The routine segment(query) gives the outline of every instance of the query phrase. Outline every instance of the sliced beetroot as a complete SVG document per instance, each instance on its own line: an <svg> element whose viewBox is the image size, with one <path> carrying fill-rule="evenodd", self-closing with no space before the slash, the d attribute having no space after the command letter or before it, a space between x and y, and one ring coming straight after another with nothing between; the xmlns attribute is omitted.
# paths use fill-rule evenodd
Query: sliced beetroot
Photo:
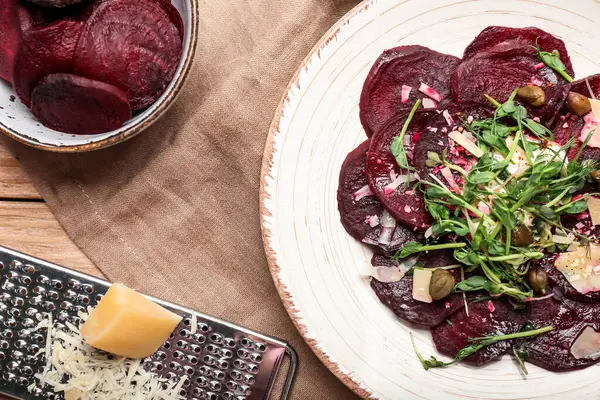
<svg viewBox="0 0 600 400"><path fill-rule="evenodd" d="M572 136L575 138L575 144L571 149L568 157L573 158L578 152L582 143L582 132L589 120L590 114L579 118L575 115L571 115L568 111L565 106L561 111L559 118L555 121L553 130L555 137L555 141L561 144L566 144ZM580 80L573 82L570 91L578 93L590 98L594 96L600 99L600 74L596 74ZM582 152L580 158L582 160L589 159L600 160L600 147L593 147L588 145ZM593 128L588 126L585 131L588 132ZM588 88L588 82L592 92Z"/></svg>
<svg viewBox="0 0 600 400"><path fill-rule="evenodd" d="M477 54L491 49L497 45L515 45L538 46L542 51L551 52L556 49L559 52L561 60L566 66L568 74L573 77L574 73L568 52L562 40L543 30L536 27L514 28L499 26L489 26L482 31L468 46L464 52L463 61Z"/></svg>
<svg viewBox="0 0 600 400"><path fill-rule="evenodd" d="M530 318L534 324L535 328L539 328L550 325L554 327L552 331L540 335L526 342L525 349L528 355L527 361L546 369L554 371L565 371L583 368L598 363L599 359L584 358L576 359L571 352L571 347L584 328L588 326L599 332L600 328L600 306L596 304L587 304L565 299L561 303L552 299L532 302L530 314Z"/></svg>
<svg viewBox="0 0 600 400"><path fill-rule="evenodd" d="M428 303L417 301L412 297L413 283L413 276L404 276L399 282L384 283L372 278L371 286L382 303L392 310L398 317L413 324L425 327L431 327L439 324L455 312L464 306L462 294L453 294L445 299ZM452 252L436 251L423 256L420 260L427 268L435 268L450 265L455 263ZM373 265L379 267L392 265L389 259L383 256L375 255L372 260ZM455 279L459 280L459 270L452 270Z"/></svg>
<svg viewBox="0 0 600 400"><path fill-rule="evenodd" d="M154 0L162 6L164 10L168 15L170 19L177 29L179 34L182 41L184 37L184 24L181 15L177 9L173 5L170 0Z"/></svg>
<svg viewBox="0 0 600 400"><path fill-rule="evenodd" d="M63 132L74 134L95 134L107 132L121 127L131 116L131 109L124 93L119 89L109 84L70 74L51 74L42 79L32 92L31 110L41 123L50 128Z"/></svg>
<svg viewBox="0 0 600 400"><path fill-rule="evenodd" d="M538 68L540 61L536 53L536 48L526 45L500 44L484 52L477 53L460 64L453 74L451 79L452 91L454 100L460 103L471 102L482 104L489 104L483 94L487 94L500 102L505 102L516 88L531 85L538 85L545 91L545 104L540 107L534 107L524 104L531 117L539 117L546 126L551 127L568 93L570 85L561 77L551 69L545 66Z"/></svg>
<svg viewBox="0 0 600 400"><path fill-rule="evenodd" d="M160 97L173 77L181 57L182 47L180 34L161 4L150 0L105 0L96 7L87 21L77 48L74 61L74 70L77 74L108 83L120 88L125 92L133 109L138 110L147 107Z"/></svg>
<svg viewBox="0 0 600 400"><path fill-rule="evenodd" d="M400 170L390 148L393 139L398 136L406 120L406 115L397 115L386 123L384 127L373 136L367 156L366 174L368 183L371 189L388 212L398 221L413 229L422 231L427 229L431 221L431 217L425 208L422 194L410 186L400 185L395 189L393 183L398 175L408 175L407 171ZM427 127L428 120L432 114L427 112L416 113L408 128L405 139L409 141L421 134ZM408 144L407 149L407 157L412 153L412 145Z"/></svg>
<svg viewBox="0 0 600 400"><path fill-rule="evenodd" d="M527 313L515 311L513 306L505 299L472 302L468 304L468 315L464 308L460 310L448 318L448 323L443 323L431 329L433 340L438 351L447 356L454 358L459 350L473 343L468 339L491 335L509 334L518 332L527 320ZM497 359L512 347L513 341L502 341L484 348L464 359L464 362L474 365L481 365Z"/></svg>
<svg viewBox="0 0 600 400"><path fill-rule="evenodd" d="M442 54L422 46L413 45L398 47L384 51L372 67L364 84L360 101L360 117L364 130L369 138L384 125L391 118L396 114L402 114L409 111L418 99L431 98L419 91L422 82L436 91L441 97L440 108L451 98L450 85L450 76L461 60L453 56ZM408 98L402 99L402 86L411 88Z"/></svg>
<svg viewBox="0 0 600 400"><path fill-rule="evenodd" d="M44 7L61 8L81 3L84 0L26 0L29 2L39 6Z"/></svg>
<svg viewBox="0 0 600 400"><path fill-rule="evenodd" d="M8 82L12 82L12 78L13 66L21 37L21 33L20 22L18 14L19 5L17 0L3 0L0 10L0 78L7 80Z"/></svg>
<svg viewBox="0 0 600 400"><path fill-rule="evenodd" d="M81 34L83 26L82 22L66 20L61 20L45 26L31 28L23 34L19 52L15 61L13 84L15 90L20 99L29 106L31 99L31 93L36 84L46 75L54 73L70 73L73 69L73 55Z"/></svg>
<svg viewBox="0 0 600 400"><path fill-rule="evenodd" d="M368 139L360 145L347 156L341 168L337 198L342 225L351 236L367 245L382 254L391 255L401 248L406 242L419 240L416 234L400 225L389 229L389 236L380 238L382 230L381 220L384 209L375 196L371 194L364 195L361 191L368 189L367 180L365 175L366 155L370 143Z"/></svg>

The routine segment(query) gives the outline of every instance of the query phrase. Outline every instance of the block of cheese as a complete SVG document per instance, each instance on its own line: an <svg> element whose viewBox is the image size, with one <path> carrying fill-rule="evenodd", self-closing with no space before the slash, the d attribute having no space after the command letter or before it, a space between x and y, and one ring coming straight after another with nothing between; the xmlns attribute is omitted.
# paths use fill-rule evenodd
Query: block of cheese
<svg viewBox="0 0 600 400"><path fill-rule="evenodd" d="M144 358L155 352L166 340L183 318L169 311L135 291L117 283L112 285L106 294L92 311L80 331L86 343L94 347L116 355L131 358Z"/></svg>

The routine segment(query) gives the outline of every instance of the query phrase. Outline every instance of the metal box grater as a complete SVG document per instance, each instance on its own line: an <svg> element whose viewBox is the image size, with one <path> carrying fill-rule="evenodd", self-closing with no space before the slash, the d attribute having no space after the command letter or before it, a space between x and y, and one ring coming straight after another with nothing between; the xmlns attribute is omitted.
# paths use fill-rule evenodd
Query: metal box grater
<svg viewBox="0 0 600 400"><path fill-rule="evenodd" d="M187 399L234 400L268 399L271 394L274 383L280 372L283 358L289 357L289 367L286 374L281 395L282 400L287 398L292 384L297 363L297 357L293 348L285 342L203 314L154 298L149 298L183 317L183 321L156 353L144 360L144 367L160 376L178 381L185 374L189 378L180 393ZM34 393L29 393L26 387L35 381L34 374L42 370L45 363L43 357L33 358L34 354L45 345L45 332L30 333L29 329L35 327L44 314L51 312L58 328L66 328L61 322L69 321L77 326L81 321L77 314L96 304L111 285L106 281L31 257L0 246L0 393L23 399L59 399L63 397L49 389L37 388ZM196 315L197 329L195 334L191 334L192 313Z"/></svg>

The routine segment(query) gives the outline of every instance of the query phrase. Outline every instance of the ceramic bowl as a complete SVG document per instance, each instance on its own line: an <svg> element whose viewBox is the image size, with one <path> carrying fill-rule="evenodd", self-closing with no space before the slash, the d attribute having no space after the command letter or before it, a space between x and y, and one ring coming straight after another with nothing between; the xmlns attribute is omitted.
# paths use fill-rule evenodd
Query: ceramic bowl
<svg viewBox="0 0 600 400"><path fill-rule="evenodd" d="M124 141L138 134L148 128L162 116L174 102L184 83L190 70L196 49L199 25L199 0L172 0L173 4L181 14L185 29L181 59L173 79L161 97L153 104L143 111L138 113L119 129L100 134L90 135L77 135L59 132L45 127L38 121L28 108L19 100L10 84L0 79L0 131L14 139L31 146L45 150L59 152L81 152L101 149Z"/></svg>

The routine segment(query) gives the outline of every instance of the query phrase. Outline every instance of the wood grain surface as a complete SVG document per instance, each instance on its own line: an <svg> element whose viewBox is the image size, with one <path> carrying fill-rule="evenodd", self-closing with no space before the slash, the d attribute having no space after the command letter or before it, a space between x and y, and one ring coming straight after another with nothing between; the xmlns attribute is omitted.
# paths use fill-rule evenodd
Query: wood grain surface
<svg viewBox="0 0 600 400"><path fill-rule="evenodd" d="M103 277L101 272L69 238L19 165L17 161L0 142L0 245L35 256L39 258L75 269L79 271L97 276Z"/></svg>

